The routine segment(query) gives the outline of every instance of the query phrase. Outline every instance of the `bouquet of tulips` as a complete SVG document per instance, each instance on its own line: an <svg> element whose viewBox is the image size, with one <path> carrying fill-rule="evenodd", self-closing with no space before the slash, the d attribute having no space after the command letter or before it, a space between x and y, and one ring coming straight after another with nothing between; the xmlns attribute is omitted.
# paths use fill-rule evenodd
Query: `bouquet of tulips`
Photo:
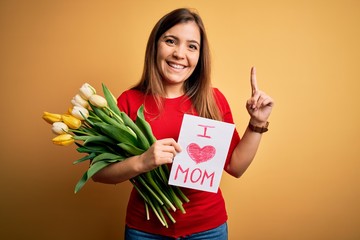
<svg viewBox="0 0 360 240"><path fill-rule="evenodd" d="M51 140L57 145L66 146L75 143L77 146L77 151L87 155L74 162L75 164L89 160L90 164L89 168L83 175L76 185L75 189L75 193L79 191L90 178L100 170L113 163L121 161L131 156L139 155L146 151L156 140L153 134L150 126L144 117L143 106L138 109L137 116L135 122L126 114L118 109L115 98L106 86L102 84L104 97L97 94L95 89L86 82L80 89L79 93L71 100L72 106L66 114L59 114L44 112L43 119L52 125L52 130L57 136ZM184 214L183 201L188 202L189 200L181 191L178 187L168 185L169 170L167 165L162 165L149 172L141 174L129 180L144 200L146 217L149 221L149 208L153 211L163 226L169 227L165 215L174 223L176 222L170 212L178 209Z"/></svg>

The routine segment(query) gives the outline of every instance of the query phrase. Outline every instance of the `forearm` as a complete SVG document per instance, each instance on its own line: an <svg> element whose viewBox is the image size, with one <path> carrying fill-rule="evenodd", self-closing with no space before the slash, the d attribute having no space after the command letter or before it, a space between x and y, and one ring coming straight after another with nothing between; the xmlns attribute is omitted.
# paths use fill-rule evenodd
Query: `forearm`
<svg viewBox="0 0 360 240"><path fill-rule="evenodd" d="M247 128L241 140L238 144L234 150L232 154L230 163L227 168L226 171L233 176L238 178L242 176L253 160L255 156L259 146L261 140L262 134L254 132Z"/></svg>
<svg viewBox="0 0 360 240"><path fill-rule="evenodd" d="M247 100L246 108L250 116L250 124L252 125L251 130L248 126L241 140L238 144L234 150L232 154L230 163L226 170L231 175L239 178L246 170L249 166L253 160L258 149L261 139L263 132L267 131L268 122L267 122L272 110L274 103L273 99L269 96L263 92L258 89L256 77L256 72L254 66L251 70L251 75L250 79L251 85L251 98Z"/></svg>
<svg viewBox="0 0 360 240"><path fill-rule="evenodd" d="M92 177L93 181L103 183L111 184L115 184L123 182L128 180L142 173L139 166L139 159L137 159L141 156L134 156L123 160L124 161L114 163L104 168L98 172Z"/></svg>
<svg viewBox="0 0 360 240"><path fill-rule="evenodd" d="M181 151L180 145L172 138L157 140L147 151L140 155L131 157L124 160L120 162L114 163L108 166L101 170L91 178L96 182L115 184L123 182L137 176L138 175L152 170L161 165L171 163L174 157L177 153Z"/></svg>

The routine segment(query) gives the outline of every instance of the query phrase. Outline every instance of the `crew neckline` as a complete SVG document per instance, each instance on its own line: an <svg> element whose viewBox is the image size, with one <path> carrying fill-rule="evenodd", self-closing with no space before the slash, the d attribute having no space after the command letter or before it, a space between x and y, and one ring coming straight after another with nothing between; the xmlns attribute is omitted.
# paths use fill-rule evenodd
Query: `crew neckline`
<svg viewBox="0 0 360 240"><path fill-rule="evenodd" d="M183 98L185 95L184 93L183 95L181 95L177 97L165 97L162 99L169 100L172 101L170 100L175 100Z"/></svg>

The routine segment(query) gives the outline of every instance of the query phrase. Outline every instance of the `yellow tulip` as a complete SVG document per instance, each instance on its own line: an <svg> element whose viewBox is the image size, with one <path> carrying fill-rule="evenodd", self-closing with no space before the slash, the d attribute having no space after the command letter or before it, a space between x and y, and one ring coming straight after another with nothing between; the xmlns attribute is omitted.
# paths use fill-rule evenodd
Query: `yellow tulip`
<svg viewBox="0 0 360 240"><path fill-rule="evenodd" d="M73 105L69 107L67 112L65 113L71 115L72 109L73 109Z"/></svg>
<svg viewBox="0 0 360 240"><path fill-rule="evenodd" d="M63 114L62 116L62 120L68 127L72 129L76 129L80 128L81 124L82 124L81 120L80 120L77 118L71 115L67 114Z"/></svg>
<svg viewBox="0 0 360 240"><path fill-rule="evenodd" d="M73 137L71 136L73 135L67 134L62 134L52 139L52 140L54 144L62 146L67 146L73 143L74 141Z"/></svg>
<svg viewBox="0 0 360 240"><path fill-rule="evenodd" d="M53 122L57 122L61 121L62 118L60 114L56 114L47 112L44 112L42 118L47 122L51 124L55 123Z"/></svg>
<svg viewBox="0 0 360 240"><path fill-rule="evenodd" d="M99 108L103 108L107 106L107 102L105 98L99 95L95 94L91 96L90 95L89 101L91 104Z"/></svg>

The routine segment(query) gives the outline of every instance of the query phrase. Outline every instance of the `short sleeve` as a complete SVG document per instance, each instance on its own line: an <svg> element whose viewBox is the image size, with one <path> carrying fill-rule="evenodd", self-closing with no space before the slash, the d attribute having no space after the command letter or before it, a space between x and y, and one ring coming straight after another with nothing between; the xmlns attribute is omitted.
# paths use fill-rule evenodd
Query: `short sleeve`
<svg viewBox="0 0 360 240"><path fill-rule="evenodd" d="M120 110L126 113L131 119L135 120L138 108L144 103L144 95L140 92L139 91L130 89L125 91L119 96L117 100L117 104Z"/></svg>

